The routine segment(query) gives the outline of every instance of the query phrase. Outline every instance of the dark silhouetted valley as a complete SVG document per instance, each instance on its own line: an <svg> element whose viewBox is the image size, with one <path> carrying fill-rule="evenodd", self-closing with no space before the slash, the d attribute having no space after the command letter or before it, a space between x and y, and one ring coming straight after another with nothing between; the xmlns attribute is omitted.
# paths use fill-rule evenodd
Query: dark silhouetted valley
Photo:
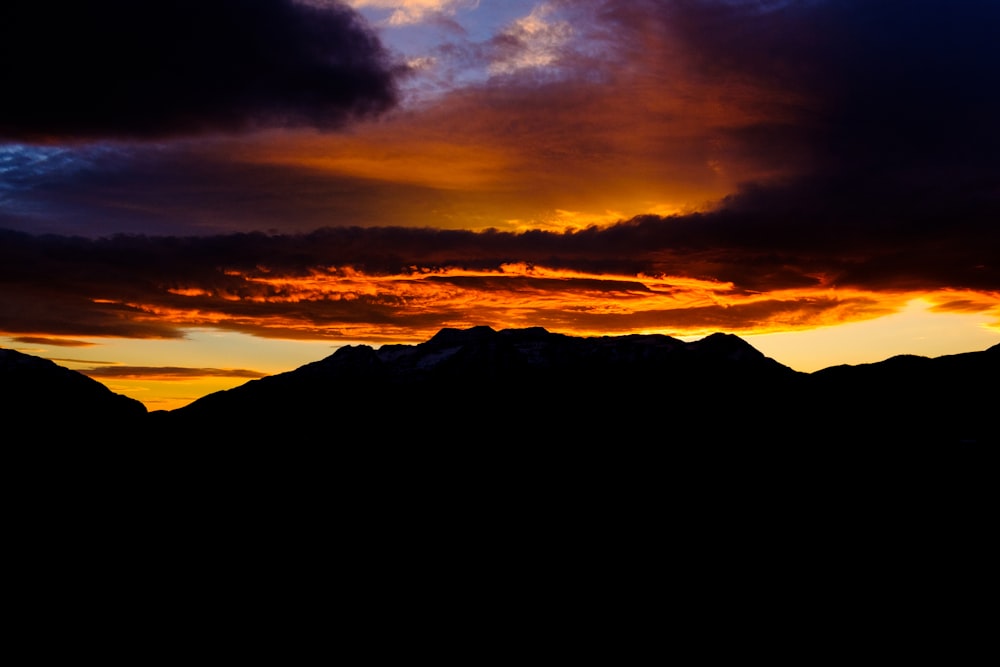
<svg viewBox="0 0 1000 667"><path fill-rule="evenodd" d="M139 402L113 393L98 382L48 361L0 349L0 388L7 423L34 418L39 431L62 429L80 433L92 428L140 442L162 438L175 442L282 443L324 443L348 449L434 444L490 447L500 456L503 448L540 444L569 448L592 444L621 445L839 445L978 444L995 443L996 379L1000 374L1000 344L986 350L933 358L900 355L874 364L832 367L813 373L797 372L766 356L737 336L718 333L691 343L660 334L584 338L552 333L540 328L494 330L488 327L442 330L431 339L417 345L346 346L320 361L208 395L178 410L147 412Z"/></svg>

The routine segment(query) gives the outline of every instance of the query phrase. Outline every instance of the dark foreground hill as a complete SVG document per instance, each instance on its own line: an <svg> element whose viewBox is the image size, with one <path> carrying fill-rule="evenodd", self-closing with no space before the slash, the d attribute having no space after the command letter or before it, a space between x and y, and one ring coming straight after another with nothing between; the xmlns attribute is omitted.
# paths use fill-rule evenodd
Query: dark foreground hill
<svg viewBox="0 0 1000 667"><path fill-rule="evenodd" d="M23 438L29 440L45 439L46 434L76 432L82 436L92 429L101 432L116 428L130 429L143 426L147 419L147 410L141 402L113 392L102 384L80 373L58 365L52 361L6 349L0 349L0 411L8 427L20 432Z"/></svg>
<svg viewBox="0 0 1000 667"><path fill-rule="evenodd" d="M996 394L993 388L1000 369L1000 345L981 351L936 358L900 356L875 364L833 367L811 374L797 372L767 357L735 335L715 334L691 343L658 334L584 338L551 333L541 328L494 330L488 327L445 330L417 345L349 346L318 362L209 395L175 411L147 413L139 402L114 394L95 381L44 360L0 349L0 384L4 413L16 421L33 414L40 429L97 430L134 441L318 444L346 450L417 445L512 448L542 444L565 448L596 444L625 447L648 445L887 444L974 444L995 442Z"/></svg>

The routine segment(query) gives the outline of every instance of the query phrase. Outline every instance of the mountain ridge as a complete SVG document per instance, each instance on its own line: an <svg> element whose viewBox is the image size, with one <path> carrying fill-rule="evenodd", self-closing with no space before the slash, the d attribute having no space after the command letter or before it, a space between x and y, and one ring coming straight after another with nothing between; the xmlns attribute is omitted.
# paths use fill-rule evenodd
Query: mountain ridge
<svg viewBox="0 0 1000 667"><path fill-rule="evenodd" d="M671 442L752 441L769 442L934 440L982 442L989 438L989 402L979 390L985 374L999 370L1000 344L988 351L951 355L939 364L930 358L901 356L854 369L808 373L796 371L765 355L737 335L719 332L689 343L663 334L581 337L551 333L541 327L496 330L483 326L466 329L445 328L424 342L411 345L348 346L313 364L274 377L255 380L173 411L177 417L201 428L204 422L224 423L228 429L249 415L263 429L273 413L289 416L304 429L326 427L322 414L335 421L343 415L365 424L370 436L394 439L455 437L441 434L485 432L498 438L561 441L598 438L643 440L658 432ZM851 409L859 415L839 414Z"/></svg>
<svg viewBox="0 0 1000 667"><path fill-rule="evenodd" d="M47 405L58 405L58 414L62 419L78 420L82 425L101 418L121 423L135 423L148 413L145 405L137 400L114 392L100 382L80 373L61 366L50 360L5 348L0 348L0 394L3 412L12 415L24 415L41 410ZM52 424L43 424L42 428L55 426Z"/></svg>
<svg viewBox="0 0 1000 667"><path fill-rule="evenodd" d="M984 388L1000 367L1000 343L982 351L931 357L899 355L868 364L833 366L809 373L798 372L763 354L737 335L718 332L689 343L663 334L581 337L552 333L541 327L496 330L485 325L466 329L444 328L421 344L347 345L321 360L202 397L179 409L149 411L136 400L115 394L95 380L40 358L0 348L0 385L6 404L20 411L45 410L129 428L150 426L165 434L223 431L251 438L268 431L326 432L336 425L364 427L370 436L398 439L440 437L442 433L485 433L497 437L565 440L575 438L647 438L651 432L673 440L782 441L847 438L881 440L925 438L958 442L986 442L993 437L990 427L992 405ZM72 384L88 399L71 400L45 383L64 388Z"/></svg>

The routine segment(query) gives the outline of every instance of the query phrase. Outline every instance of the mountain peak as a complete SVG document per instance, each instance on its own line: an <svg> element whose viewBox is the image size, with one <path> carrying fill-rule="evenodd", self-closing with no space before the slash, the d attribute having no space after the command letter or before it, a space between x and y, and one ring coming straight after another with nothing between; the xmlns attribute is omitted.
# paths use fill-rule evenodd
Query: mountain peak
<svg viewBox="0 0 1000 667"><path fill-rule="evenodd" d="M537 326L533 327L521 328L506 328L501 330L499 334L506 335L514 335L520 337L541 337L554 335L544 328L544 327Z"/></svg>
<svg viewBox="0 0 1000 667"><path fill-rule="evenodd" d="M745 340L734 334L716 332L702 339L687 344L689 349L710 352L715 355L722 355L732 360L764 357L762 353Z"/></svg>
<svg viewBox="0 0 1000 667"><path fill-rule="evenodd" d="M496 331L491 327L484 325L480 325L465 329L461 329L448 327L443 328L427 342L437 344L443 343L448 344L461 344L470 342L490 340L498 335Z"/></svg>

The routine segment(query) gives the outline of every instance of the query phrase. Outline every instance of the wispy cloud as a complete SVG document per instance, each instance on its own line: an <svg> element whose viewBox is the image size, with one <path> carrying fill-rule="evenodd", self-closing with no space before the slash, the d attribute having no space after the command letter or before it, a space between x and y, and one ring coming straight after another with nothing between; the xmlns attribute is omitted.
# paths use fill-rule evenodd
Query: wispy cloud
<svg viewBox="0 0 1000 667"><path fill-rule="evenodd" d="M16 342L28 345L67 347L91 347L95 345L94 342L77 340L66 338L57 338L37 336L18 336L13 338Z"/></svg>
<svg viewBox="0 0 1000 667"><path fill-rule="evenodd" d="M101 366L77 369L82 373L92 378L100 380L143 380L172 381L197 378L230 378L253 379L265 377L265 373L243 369L229 369L174 367L115 366Z"/></svg>
<svg viewBox="0 0 1000 667"><path fill-rule="evenodd" d="M562 49L570 40L575 32L569 22L553 18L554 6L542 2L527 16L517 20L494 39L494 58L488 69L491 74L508 74L523 69L549 66L558 60Z"/></svg>
<svg viewBox="0 0 1000 667"><path fill-rule="evenodd" d="M385 10L389 13L384 22L390 26L399 26L417 23L442 15L451 15L462 9L475 9L479 4L479 0L347 0L347 4L357 9L370 8Z"/></svg>

